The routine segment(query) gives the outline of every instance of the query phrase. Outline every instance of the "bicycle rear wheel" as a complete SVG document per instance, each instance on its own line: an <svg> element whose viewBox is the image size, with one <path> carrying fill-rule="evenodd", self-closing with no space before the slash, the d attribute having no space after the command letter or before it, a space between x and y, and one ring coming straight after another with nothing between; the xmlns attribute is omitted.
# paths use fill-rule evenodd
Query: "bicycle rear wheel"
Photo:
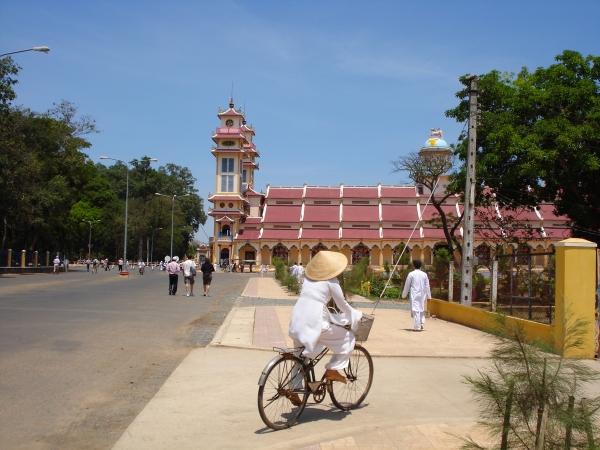
<svg viewBox="0 0 600 450"><path fill-rule="evenodd" d="M294 425L305 408L309 395L307 374L300 359L291 355L284 355L268 370L264 383L259 387L258 396L258 409L263 422L269 427L275 430L285 429ZM301 404L297 405L292 404L290 398L294 393L299 397Z"/></svg>
<svg viewBox="0 0 600 450"><path fill-rule="evenodd" d="M348 367L344 369L342 374L346 377L347 383L331 382L330 397L335 406L342 410L347 411L358 407L365 399L371 387L373 376L373 363L370 354L361 345L356 345L351 355Z"/></svg>

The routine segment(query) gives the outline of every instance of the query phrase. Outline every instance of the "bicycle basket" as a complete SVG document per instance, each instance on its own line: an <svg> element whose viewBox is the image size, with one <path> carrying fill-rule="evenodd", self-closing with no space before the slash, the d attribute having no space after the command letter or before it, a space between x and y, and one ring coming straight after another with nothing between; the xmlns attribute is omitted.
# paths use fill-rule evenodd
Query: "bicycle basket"
<svg viewBox="0 0 600 450"><path fill-rule="evenodd" d="M367 341L369 335L374 321L374 316L362 313L363 315L359 323L357 331L354 334L356 340L361 341Z"/></svg>

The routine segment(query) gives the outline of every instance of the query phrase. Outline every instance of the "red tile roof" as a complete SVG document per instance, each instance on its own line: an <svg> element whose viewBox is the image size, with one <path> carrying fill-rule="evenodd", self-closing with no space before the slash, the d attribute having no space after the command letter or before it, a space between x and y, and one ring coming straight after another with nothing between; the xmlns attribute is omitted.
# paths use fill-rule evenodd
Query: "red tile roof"
<svg viewBox="0 0 600 450"><path fill-rule="evenodd" d="M342 218L343 222L370 222L379 223L379 205L344 205L342 209Z"/></svg>
<svg viewBox="0 0 600 450"><path fill-rule="evenodd" d="M423 234L424 238L428 238L429 239L433 238L438 239L445 239L445 235L443 229L441 228L423 228ZM415 235L413 235L413 239L416 236L420 236L418 228L415 232ZM454 233L457 235L458 231Z"/></svg>
<svg viewBox="0 0 600 450"><path fill-rule="evenodd" d="M262 218L260 217L246 217L243 223L248 224L260 224L262 220Z"/></svg>
<svg viewBox="0 0 600 450"><path fill-rule="evenodd" d="M342 228L342 239L355 239L364 240L379 239L379 229L372 228L366 229L368 228Z"/></svg>
<svg viewBox="0 0 600 450"><path fill-rule="evenodd" d="M433 219L434 217L439 219L439 214L437 210L434 206L430 204L425 208L425 204L421 204L422 218L424 221ZM455 205L453 204L442 204L442 210L447 214L451 213L454 217L458 217Z"/></svg>
<svg viewBox="0 0 600 450"><path fill-rule="evenodd" d="M397 222L410 224L412 227L417 220L418 220L417 207L416 205L388 205L382 204L382 218L384 222Z"/></svg>
<svg viewBox="0 0 600 450"><path fill-rule="evenodd" d="M263 222L266 223L300 223L301 205L268 205L265 209L264 219Z"/></svg>
<svg viewBox="0 0 600 450"><path fill-rule="evenodd" d="M299 235L299 229L263 229L263 233L261 239L290 240L297 240Z"/></svg>
<svg viewBox="0 0 600 450"><path fill-rule="evenodd" d="M416 198L416 191L414 187L382 186L381 187L381 198Z"/></svg>
<svg viewBox="0 0 600 450"><path fill-rule="evenodd" d="M303 192L303 188L289 188L269 187L266 197L268 199L301 199Z"/></svg>
<svg viewBox="0 0 600 450"><path fill-rule="evenodd" d="M251 230L245 229L241 229L238 234L236 238L236 240L254 240L258 239L258 238L260 231L259 229Z"/></svg>
<svg viewBox="0 0 600 450"><path fill-rule="evenodd" d="M547 236L549 237L556 238L562 238L566 239L572 237L572 234L570 228L548 227L544 226L544 232L545 230Z"/></svg>
<svg viewBox="0 0 600 450"><path fill-rule="evenodd" d="M375 187L343 187L343 198L359 198L378 199L378 189L375 185Z"/></svg>
<svg viewBox="0 0 600 450"><path fill-rule="evenodd" d="M321 229L303 228L302 235L301 239L332 240L339 240L339 228Z"/></svg>
<svg viewBox="0 0 600 450"><path fill-rule="evenodd" d="M412 228L383 228L382 231L383 235L383 239L407 239L411 236ZM419 231L420 230L416 229L413 235L413 239L420 237Z"/></svg>
<svg viewBox="0 0 600 450"><path fill-rule="evenodd" d="M230 108L225 111L221 112L217 114L218 117L227 116L236 116L241 117L244 115L236 111L232 108Z"/></svg>
<svg viewBox="0 0 600 450"><path fill-rule="evenodd" d="M332 222L339 223L340 208L339 205L310 205L306 204L305 206L303 220L305 222Z"/></svg>
<svg viewBox="0 0 600 450"><path fill-rule="evenodd" d="M305 199L340 199L340 187L314 187L306 186L306 192Z"/></svg>

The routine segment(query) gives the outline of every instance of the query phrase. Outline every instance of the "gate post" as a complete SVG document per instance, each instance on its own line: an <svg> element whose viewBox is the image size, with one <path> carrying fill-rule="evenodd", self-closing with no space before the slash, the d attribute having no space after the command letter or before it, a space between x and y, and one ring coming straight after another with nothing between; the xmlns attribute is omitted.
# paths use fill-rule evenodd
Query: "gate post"
<svg viewBox="0 0 600 450"><path fill-rule="evenodd" d="M45 264L46 267L49 266L49 255L50 255L49 251L46 251L46 255Z"/></svg>
<svg viewBox="0 0 600 450"><path fill-rule="evenodd" d="M555 320L555 333L556 339L555 350L567 358L582 358L593 359L595 350L594 339L595 330L594 315L596 279L596 250L597 244L583 239L571 238L556 243L556 275ZM566 328L572 325L577 318L586 321L583 338L584 344L579 348L564 349Z"/></svg>
<svg viewBox="0 0 600 450"><path fill-rule="evenodd" d="M26 250L22 250L21 257L21 267L26 267Z"/></svg>
<svg viewBox="0 0 600 450"><path fill-rule="evenodd" d="M38 251L35 251L34 254L34 260L33 265L34 267L38 267Z"/></svg>
<svg viewBox="0 0 600 450"><path fill-rule="evenodd" d="M13 250L9 249L7 251L7 267L11 267L12 265L12 251Z"/></svg>
<svg viewBox="0 0 600 450"><path fill-rule="evenodd" d="M492 270L490 283L491 295L491 307L493 312L496 312L497 306L497 297L498 275L498 262L496 258L492 262Z"/></svg>

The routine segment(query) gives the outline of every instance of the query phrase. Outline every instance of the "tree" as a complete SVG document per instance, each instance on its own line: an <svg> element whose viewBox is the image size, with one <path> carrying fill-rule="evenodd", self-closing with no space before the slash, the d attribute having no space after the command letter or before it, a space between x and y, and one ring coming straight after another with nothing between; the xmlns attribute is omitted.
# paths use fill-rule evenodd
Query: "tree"
<svg viewBox="0 0 600 450"><path fill-rule="evenodd" d="M455 235L462 220L462 216L458 217L443 210L444 201L462 190L454 188L441 191L438 186L441 177L446 174L454 165L454 157L449 157L441 155L432 155L422 156L414 152L406 156L399 157L398 159L390 162L394 168L392 172L407 172L410 179L417 185L421 185L431 192L441 193L441 195L432 195L430 200L431 204L437 211L437 217L431 222L436 224L443 229L449 252L455 262L454 248L462 252L460 237Z"/></svg>
<svg viewBox="0 0 600 450"><path fill-rule="evenodd" d="M570 218L576 234L583 233L588 239L599 240L596 234L586 234L586 230L597 233L600 228L600 57L590 56L585 57L574 51L566 50L555 58L557 62L546 68L541 67L531 72L525 67L516 75L495 70L479 76L479 121L477 136L477 198L481 199L482 191L489 186L507 208L532 207L543 201L554 202L558 214L565 214ZM446 111L446 115L462 122L468 119L468 78L464 76L459 79L465 87L455 95L461 100L456 108ZM462 132L456 149L459 158L465 163L467 152L467 134ZM465 183L464 165L453 180L450 190L461 191Z"/></svg>

